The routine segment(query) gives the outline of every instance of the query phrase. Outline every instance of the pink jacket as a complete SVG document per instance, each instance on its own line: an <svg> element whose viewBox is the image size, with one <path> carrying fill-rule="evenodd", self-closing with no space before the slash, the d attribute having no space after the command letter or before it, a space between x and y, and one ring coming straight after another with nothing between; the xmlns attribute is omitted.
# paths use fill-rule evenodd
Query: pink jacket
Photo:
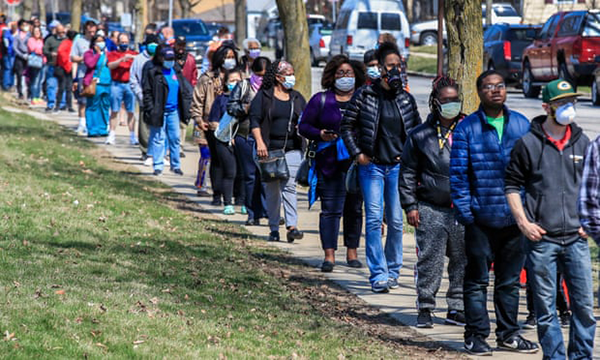
<svg viewBox="0 0 600 360"><path fill-rule="evenodd" d="M30 37L27 42L27 46L29 54L34 53L38 55L43 56L43 46L44 44L43 39L37 39L33 37ZM46 61L45 56L44 58L44 64Z"/></svg>
<svg viewBox="0 0 600 360"><path fill-rule="evenodd" d="M86 72L83 79L83 86L87 86L91 84L96 67L101 55L100 53L97 54L91 49L84 53L83 57L83 61L86 67Z"/></svg>

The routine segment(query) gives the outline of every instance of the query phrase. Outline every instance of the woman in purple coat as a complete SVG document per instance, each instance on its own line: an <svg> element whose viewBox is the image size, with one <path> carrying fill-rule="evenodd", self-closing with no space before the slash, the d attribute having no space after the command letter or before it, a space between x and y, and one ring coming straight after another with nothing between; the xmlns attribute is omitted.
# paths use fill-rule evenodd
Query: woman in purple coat
<svg viewBox="0 0 600 360"><path fill-rule="evenodd" d="M316 144L310 147L316 149L315 166L317 177L316 196L309 200L311 206L318 196L321 200L321 209L319 229L320 237L325 254L325 258L321 268L323 272L331 272L334 268L340 224L340 220L343 214L343 228L344 244L347 249L347 265L358 269L363 266L356 256L362 229L362 198L360 194L351 194L346 192L345 179L351 160L343 155L348 153L339 134L340 125L345 109L355 90L365 83L365 69L362 63L350 60L344 55L337 55L330 60L323 71L321 83L325 91L315 94L310 100L303 113L299 126L299 133Z"/></svg>

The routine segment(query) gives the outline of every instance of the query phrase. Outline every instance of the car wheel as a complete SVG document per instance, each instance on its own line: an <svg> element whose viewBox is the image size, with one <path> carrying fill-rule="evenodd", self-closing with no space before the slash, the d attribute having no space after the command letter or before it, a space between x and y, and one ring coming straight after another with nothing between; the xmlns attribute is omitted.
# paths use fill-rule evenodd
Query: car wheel
<svg viewBox="0 0 600 360"><path fill-rule="evenodd" d="M531 72L529 63L525 63L522 79L522 89L523 93L526 98L538 98L541 88L540 86L534 86L533 83L535 80Z"/></svg>
<svg viewBox="0 0 600 360"><path fill-rule="evenodd" d="M573 90L576 91L577 87L576 83L570 75L568 71L568 69L566 63L562 62L559 65L558 74L559 72L559 78L560 78L569 82L573 86Z"/></svg>
<svg viewBox="0 0 600 360"><path fill-rule="evenodd" d="M438 33L429 31L422 34L421 37L420 41L420 45L429 46L436 45L437 43L437 34Z"/></svg>
<svg viewBox="0 0 600 360"><path fill-rule="evenodd" d="M600 90L598 86L598 81L600 81L600 80L597 75L593 80L591 89L592 95L592 101L594 105L600 105L600 94L599 92Z"/></svg>

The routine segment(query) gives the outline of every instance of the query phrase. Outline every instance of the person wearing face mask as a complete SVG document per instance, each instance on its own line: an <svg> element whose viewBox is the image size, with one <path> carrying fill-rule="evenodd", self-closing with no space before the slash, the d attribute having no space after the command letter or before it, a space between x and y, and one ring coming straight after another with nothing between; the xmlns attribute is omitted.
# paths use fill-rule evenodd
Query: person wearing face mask
<svg viewBox="0 0 600 360"><path fill-rule="evenodd" d="M235 211L232 200L234 193L234 185L237 169L237 162L234 151L234 138L235 134L239 128L239 123L232 128L232 136L226 143L216 138L215 147L215 152L213 155L219 163L224 165L222 168L222 184L221 188L223 193L224 215L234 215ZM225 71L223 93L216 98L211 109L209 116L209 122L216 122L218 123L227 110L227 105L231 93L238 83L242 81L242 75L240 69L234 69Z"/></svg>
<svg viewBox="0 0 600 360"><path fill-rule="evenodd" d="M538 335L545 358L592 358L596 322L593 310L594 301L591 262L587 236L579 220L578 200L586 151L590 140L575 123L576 115L575 107L576 99L580 94L575 92L571 84L566 80L558 79L547 84L543 90L543 108L547 114L532 119L530 132L515 143L506 172L505 191L510 207L520 229L527 239L526 249L531 277L527 279L532 285ZM565 280L571 301L571 316L568 351L565 348L561 328L556 309L557 268L561 270ZM525 195L523 199L521 193L524 188Z"/></svg>
<svg viewBox="0 0 600 360"><path fill-rule="evenodd" d="M96 91L94 96L88 99L86 110L86 126L89 137L104 136L108 135L110 100L111 72L107 65L108 61L107 58L105 36L97 35L92 38L90 45L90 49L84 53L83 59L86 69L86 73L83 79L83 84L84 88L90 85L92 81L96 81Z"/></svg>
<svg viewBox="0 0 600 360"><path fill-rule="evenodd" d="M366 72L367 76L366 85L370 85L381 77L378 60L375 56L375 50L367 50L364 55L364 64L366 68Z"/></svg>
<svg viewBox="0 0 600 360"><path fill-rule="evenodd" d="M212 156L210 167L210 177L213 194L213 201L210 203L214 206L221 206L223 193L221 189L222 179L222 169L220 164L214 155L216 153L214 132L219 124L215 122L212 123L208 120L211 108L216 97L222 94L224 87L224 75L226 71L238 67L236 47L229 43L223 43L213 55L212 62L213 70L202 74L199 79L194 91L191 112L195 127L195 140L200 147L201 156L199 161L197 181L196 185L199 190L199 196L206 196L205 184L201 181L205 178L204 174L206 167L202 165L207 162L207 152L205 148L208 147L209 152Z"/></svg>
<svg viewBox="0 0 600 360"><path fill-rule="evenodd" d="M258 170L254 160L253 153L255 146L255 140L250 131L250 122L248 114L250 105L252 101L261 87L263 79L267 69L271 66L271 61L265 57L259 57L253 60L252 69L252 75L242 83L234 88L229 98L227 105L227 110L229 114L237 119L239 126L234 139L235 143L234 148L238 164L238 170L241 174L244 188L244 194L245 206L248 217L245 226L260 225L260 218L266 217L266 206L264 190L260 177L256 175Z"/></svg>
<svg viewBox="0 0 600 360"><path fill-rule="evenodd" d="M62 24L58 23L54 28L53 33L45 39L43 46L43 53L47 60L47 61L44 67L45 75L47 99L47 106L46 111L51 111L56 109L60 109L62 99L57 99L58 80L55 75L56 60L59 46L66 39L66 29Z"/></svg>
<svg viewBox="0 0 600 360"><path fill-rule="evenodd" d="M107 52L108 67L111 71L112 84L111 85L111 105L110 128L109 136L106 141L107 145L115 145L115 133L122 104L124 104L128 119L128 125L130 133L130 145L138 145L138 142L135 131L134 100L134 94L129 84L130 77L133 60L138 53L136 51L129 49L129 37L125 32L118 35L118 50Z"/></svg>
<svg viewBox="0 0 600 360"><path fill-rule="evenodd" d="M71 60L73 64L73 90L78 106L79 124L76 132L80 135L87 135L85 112L87 101L87 97L81 96L81 92L83 89L83 81L84 77L87 72L83 60L83 55L90 47L90 42L97 30L97 24L89 19L84 25L85 33L81 36L77 37L73 44L71 51Z"/></svg>
<svg viewBox="0 0 600 360"><path fill-rule="evenodd" d="M297 133L298 121L306 103L302 95L293 89L295 83L294 68L290 63L283 61L275 61L264 76L261 88L251 103L249 116L252 134L256 141L256 152L259 158L264 159L276 153L283 153L286 161L290 177L286 180L277 180L266 183L265 188L266 201L270 232L268 241L280 241L279 231L281 204L283 199L287 237L287 241L291 242L303 238L303 233L298 230L297 225L298 219L295 177L302 158L303 139Z"/></svg>
<svg viewBox="0 0 600 360"><path fill-rule="evenodd" d="M148 151L153 160L154 176L160 176L164 169L164 160L167 149L167 142L170 152L170 169L174 174L183 175L180 162L179 149L180 145L179 122L190 123L190 106L192 98L192 86L182 74L179 68L175 67L175 55L173 49L166 44L162 44L156 49L156 54L152 60L153 66L148 70L147 75L143 79L143 102L144 120L150 127L149 147Z"/></svg>
<svg viewBox="0 0 600 360"><path fill-rule="evenodd" d="M138 121L138 140L141 153L142 153L141 160L144 161L144 165L149 166L152 164L152 160L148 153L149 128L145 121L143 121L143 115L144 113L142 108L143 100L143 90L142 88L143 78L147 76L147 73L152 65L151 60L155 55L159 40L157 35L153 34L149 34L145 36L144 44L144 48L133 60L130 71L129 85L134 94L139 106Z"/></svg>
<svg viewBox="0 0 600 360"><path fill-rule="evenodd" d="M174 47L176 59L176 64L181 70L184 77L190 82L193 87L195 87L198 81L198 72L194 56L187 51L186 46L186 38L183 36L177 36ZM180 156L185 158L185 154L183 144L184 144L188 126L181 122L180 134L181 140L181 147Z"/></svg>
<svg viewBox="0 0 600 360"><path fill-rule="evenodd" d="M250 77L252 73L251 70L253 61L261 55L261 43L257 39L253 38L248 38L243 41L244 54L241 59L241 65L245 77Z"/></svg>
<svg viewBox="0 0 600 360"><path fill-rule="evenodd" d="M23 99L23 73L27 66L28 52L27 42L30 36L30 23L22 19L18 21L18 26L19 30L14 37L13 48L16 55L13 70L14 75L16 78L16 86L18 95L18 99Z"/></svg>
<svg viewBox="0 0 600 360"><path fill-rule="evenodd" d="M449 177L450 155L453 140L452 133L464 116L457 83L446 75L434 79L429 101L429 107L431 112L424 123L418 126L409 134L402 153L399 186L401 204L407 215L407 222L415 228L418 260L415 270L418 315L417 320L417 328L433 328L432 312L435 308L435 299L441 283L444 267L445 256L449 257L448 272L450 283L446 295L448 309L445 324L464 326L463 281L466 258L464 246L464 227L455 221L452 206Z"/></svg>
<svg viewBox="0 0 600 360"><path fill-rule="evenodd" d="M398 280L402 263L402 211L399 198L398 181L403 146L411 130L421 123L415 98L403 89L399 68L401 60L398 48L394 43L385 42L377 49L376 56L381 67L381 78L373 83L358 90L350 101L340 127L342 137L350 154L358 162L358 177L364 200L366 216L366 252L370 275L369 281L373 292L382 293L399 287ZM382 229L384 210L388 228L385 250L382 244Z"/></svg>
<svg viewBox="0 0 600 360"><path fill-rule="evenodd" d="M363 265L358 259L357 251L362 230L362 197L358 194L347 193L345 186L346 174L351 162L347 153L343 140L339 135L340 124L350 100L356 89L361 87L365 80L364 64L350 60L344 55L335 55L324 68L321 83L325 91L314 95L303 112L299 127L299 133L316 144L312 146L315 150L312 174L309 178L309 206L313 205L317 198L321 198L321 211L319 225L319 233L325 257L320 269L324 272L331 272L335 264L335 254L338 244L340 221L343 216L343 234L347 265L353 268L359 268Z"/></svg>
<svg viewBox="0 0 600 360"><path fill-rule="evenodd" d="M58 83L57 99L65 99L66 107L69 113L74 113L75 111L72 106L72 72L73 64L70 58L70 56L73 44L73 40L77 34L74 30L68 30L66 37L58 47L56 62L55 73ZM56 104L54 111L60 110L58 104Z"/></svg>

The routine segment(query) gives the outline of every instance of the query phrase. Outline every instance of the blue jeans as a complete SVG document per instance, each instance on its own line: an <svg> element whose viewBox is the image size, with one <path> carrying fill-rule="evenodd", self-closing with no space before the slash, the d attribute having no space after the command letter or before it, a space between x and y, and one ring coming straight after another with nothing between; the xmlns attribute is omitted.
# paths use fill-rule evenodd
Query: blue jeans
<svg viewBox="0 0 600 360"><path fill-rule="evenodd" d="M386 281L390 278L398 279L403 260L402 239L402 213L399 196L398 183L400 165L380 165L373 163L359 166L359 182L363 194L366 217L366 250L367 264L370 270L370 284L381 281ZM382 245L382 227L384 208L388 227L385 250Z"/></svg>
<svg viewBox="0 0 600 360"><path fill-rule="evenodd" d="M124 101L126 111L129 113L133 113L134 109L134 95L132 90L128 83L113 81L111 85L111 110L113 113L117 113L121 110L121 105Z"/></svg>
<svg viewBox="0 0 600 360"><path fill-rule="evenodd" d="M29 67L28 70L30 78L30 93L31 99L35 99L40 98L43 74L41 68L35 68Z"/></svg>
<svg viewBox="0 0 600 360"><path fill-rule="evenodd" d="M54 74L54 66L50 65L46 65L45 68L46 89L47 97L47 108L54 108L55 106L58 86L58 82Z"/></svg>
<svg viewBox="0 0 600 360"><path fill-rule="evenodd" d="M15 59L14 55L10 56L6 54L2 59L3 82L2 84L3 90L7 90L13 86L14 86L14 75L12 72Z"/></svg>
<svg viewBox="0 0 600 360"><path fill-rule="evenodd" d="M164 116L163 127L150 126L150 131L148 155L153 157L154 170L164 171L164 158L166 154L167 145L170 151L170 164L171 170L181 169L179 148L180 144L179 116L177 110L171 111L166 111L165 109Z"/></svg>
<svg viewBox="0 0 600 360"><path fill-rule="evenodd" d="M535 242L528 241L528 259L532 274L531 280L535 311L538 323L537 328L538 336L544 355L544 359L565 359L565 349L561 329L556 310L556 296L557 268L563 275L568 289L572 315L570 324L568 354L568 359L591 359L593 355L593 349L596 323L593 311L593 291L590 254L587 240L579 238L576 242L565 246L545 241Z"/></svg>

